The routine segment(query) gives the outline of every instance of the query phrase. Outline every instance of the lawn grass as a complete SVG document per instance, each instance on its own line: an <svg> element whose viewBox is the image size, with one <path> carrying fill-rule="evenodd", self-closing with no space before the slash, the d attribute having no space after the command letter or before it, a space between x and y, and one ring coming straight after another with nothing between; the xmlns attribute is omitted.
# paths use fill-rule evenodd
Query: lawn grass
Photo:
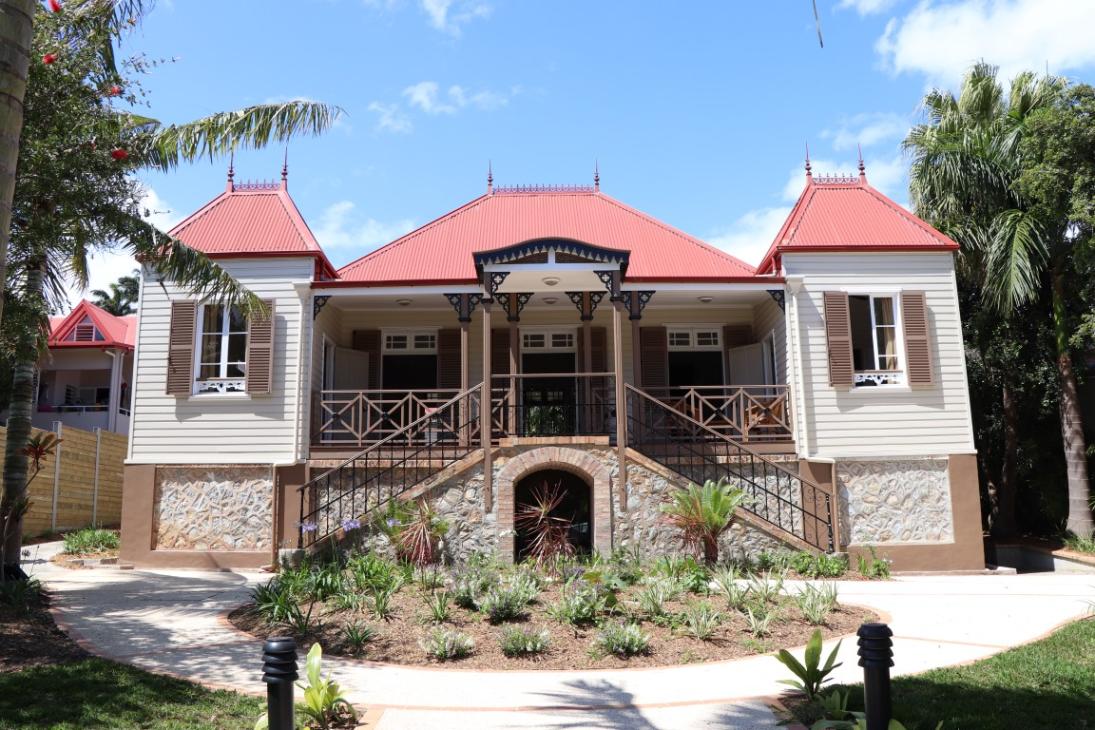
<svg viewBox="0 0 1095 730"><path fill-rule="evenodd" d="M265 710L264 699L221 690L210 690L188 682L150 673L128 666L96 658L76 662L38 667L10 673L0 673L0 728L7 730L109 728L123 730L207 730L211 728L252 728L256 720Z"/></svg>
<svg viewBox="0 0 1095 730"><path fill-rule="evenodd" d="M933 670L919 675L893 679L893 716L911 730L933 730L941 720L944 730L1030 730L1037 728L1060 730L1089 730L1095 727L1095 619L1086 619L1066 626L1047 638L966 666ZM852 691L851 709L862 709L862 686L846 687Z"/></svg>

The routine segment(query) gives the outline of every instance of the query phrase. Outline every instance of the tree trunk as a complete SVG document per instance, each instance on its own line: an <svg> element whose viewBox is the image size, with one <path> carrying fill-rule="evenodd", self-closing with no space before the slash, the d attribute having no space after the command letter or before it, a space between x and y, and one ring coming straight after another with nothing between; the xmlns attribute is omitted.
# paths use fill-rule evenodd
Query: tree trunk
<svg viewBox="0 0 1095 730"><path fill-rule="evenodd" d="M1019 441L1019 422L1018 410L1014 392L1009 384L1004 383L1001 390L1004 439L1000 478L996 496L997 512L992 527L992 534L997 537L1012 537L1017 531L1015 508L1017 485L1017 452Z"/></svg>
<svg viewBox="0 0 1095 730"><path fill-rule="evenodd" d="M703 542L704 562L709 567L714 567L718 561L719 554L718 537L712 538L705 538Z"/></svg>
<svg viewBox="0 0 1095 730"><path fill-rule="evenodd" d="M33 396L33 383L38 351L36 347L19 348L20 359L14 363L12 376L13 380L10 399L3 472L3 500L6 505L16 504L22 500L26 492L28 469L28 458L24 451L31 434L31 415ZM13 573L12 566L19 567L22 535L22 520L20 516L3 527L5 573ZM26 285L29 297L41 297L44 273L41 267L35 267L28 272Z"/></svg>
<svg viewBox="0 0 1095 730"><path fill-rule="evenodd" d="M1095 531L1095 522L1093 522L1085 443L1077 383L1071 358L1065 308L1064 275L1055 269L1052 282L1053 314L1060 392L1060 420L1067 474L1068 502L1068 516L1066 529L1080 537L1091 537Z"/></svg>
<svg viewBox="0 0 1095 730"><path fill-rule="evenodd" d="M27 82L30 49L33 39L33 18L37 5L35 0L0 0L0 323L2 319L4 302L2 283L6 281L7 259L20 137L23 125L24 99Z"/></svg>

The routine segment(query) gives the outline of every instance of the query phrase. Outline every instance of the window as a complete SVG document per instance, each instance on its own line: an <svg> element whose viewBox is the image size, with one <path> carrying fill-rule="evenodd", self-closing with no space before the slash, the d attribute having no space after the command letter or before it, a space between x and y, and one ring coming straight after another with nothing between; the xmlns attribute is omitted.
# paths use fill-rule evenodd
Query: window
<svg viewBox="0 0 1095 730"><path fill-rule="evenodd" d="M710 326L703 326L685 327L680 326L668 328L668 350L687 351L710 350L722 350L722 343L721 330Z"/></svg>
<svg viewBox="0 0 1095 730"><path fill-rule="evenodd" d="M901 361L896 304L896 297L891 295L850 295L848 299L855 381L856 386L871 386L897 384L902 383Z"/></svg>
<svg viewBox="0 0 1095 730"><path fill-rule="evenodd" d="M384 332L383 345L384 353L431 354L437 353L437 336L436 331L423 332L403 331Z"/></svg>
<svg viewBox="0 0 1095 730"><path fill-rule="evenodd" d="M575 333L571 330L541 330L539 331L522 331L522 350L568 352L576 351L576 344Z"/></svg>
<svg viewBox="0 0 1095 730"><path fill-rule="evenodd" d="M65 339L68 341L83 342L104 341L104 337L88 316L83 319L75 326Z"/></svg>
<svg viewBox="0 0 1095 730"><path fill-rule="evenodd" d="M235 307L226 307L222 305L207 304L202 306L198 318L199 325L197 374L195 392L244 392L245 386L248 329L247 320Z"/></svg>

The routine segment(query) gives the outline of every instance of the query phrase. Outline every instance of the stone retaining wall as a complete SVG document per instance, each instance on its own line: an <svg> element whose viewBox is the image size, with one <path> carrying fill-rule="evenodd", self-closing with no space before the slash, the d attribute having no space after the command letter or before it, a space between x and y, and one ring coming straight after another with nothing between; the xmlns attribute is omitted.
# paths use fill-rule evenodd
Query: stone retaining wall
<svg viewBox="0 0 1095 730"><path fill-rule="evenodd" d="M201 550L270 550L272 545L273 505L273 482L270 466L161 466L156 469L155 499L153 532L156 549Z"/></svg>
<svg viewBox="0 0 1095 730"><path fill-rule="evenodd" d="M841 533L848 545L881 545L897 543L950 543L955 539L947 458L942 458L838 462L836 471L841 507Z"/></svg>

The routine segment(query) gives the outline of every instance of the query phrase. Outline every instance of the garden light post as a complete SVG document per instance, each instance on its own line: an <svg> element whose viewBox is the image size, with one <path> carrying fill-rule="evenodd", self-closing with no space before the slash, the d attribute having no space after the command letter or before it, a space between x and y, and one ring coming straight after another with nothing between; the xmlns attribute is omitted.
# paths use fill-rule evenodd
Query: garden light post
<svg viewBox="0 0 1095 730"><path fill-rule="evenodd" d="M866 730L887 730L892 713L890 669L893 665L892 631L885 623L863 623L857 632L859 663L864 673L864 697Z"/></svg>
<svg viewBox="0 0 1095 730"><path fill-rule="evenodd" d="M289 638L272 638L265 641L263 648L263 680L267 685L267 708L268 726L270 730L293 730L295 725L294 716L294 682L298 677L296 647L295 639Z"/></svg>

